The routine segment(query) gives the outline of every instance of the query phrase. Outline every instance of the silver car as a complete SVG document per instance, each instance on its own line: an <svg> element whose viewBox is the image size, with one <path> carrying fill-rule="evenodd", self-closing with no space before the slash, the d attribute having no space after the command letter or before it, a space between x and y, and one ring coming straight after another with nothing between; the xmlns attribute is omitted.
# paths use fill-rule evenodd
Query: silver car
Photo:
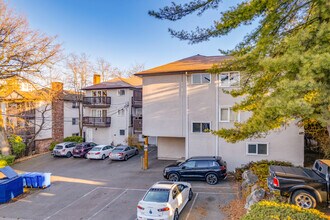
<svg viewBox="0 0 330 220"><path fill-rule="evenodd" d="M125 160L125 162L129 158L135 155L138 155L139 153L138 149L134 147L124 146L117 146L117 147L113 149L111 153L109 154L109 158L112 160Z"/></svg>

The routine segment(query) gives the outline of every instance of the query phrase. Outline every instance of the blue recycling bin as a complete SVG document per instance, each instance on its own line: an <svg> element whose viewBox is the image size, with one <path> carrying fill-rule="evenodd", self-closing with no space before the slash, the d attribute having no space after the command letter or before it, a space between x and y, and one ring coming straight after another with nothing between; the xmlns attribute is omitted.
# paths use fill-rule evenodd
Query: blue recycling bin
<svg viewBox="0 0 330 220"><path fill-rule="evenodd" d="M23 178L16 173L11 167L7 166L3 168L0 168L0 172L4 174L7 177L0 179L0 203L4 203L7 202L23 193Z"/></svg>
<svg viewBox="0 0 330 220"><path fill-rule="evenodd" d="M51 173L46 173L33 172L29 173L25 173L21 175L23 179L23 181L24 187L35 188L46 188L50 186L50 177Z"/></svg>

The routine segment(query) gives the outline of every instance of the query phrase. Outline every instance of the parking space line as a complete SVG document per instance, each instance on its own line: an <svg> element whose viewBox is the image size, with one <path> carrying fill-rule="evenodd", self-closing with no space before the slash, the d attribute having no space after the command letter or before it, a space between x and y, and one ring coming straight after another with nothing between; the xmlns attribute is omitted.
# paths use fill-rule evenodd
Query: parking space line
<svg viewBox="0 0 330 220"><path fill-rule="evenodd" d="M196 193L196 195L191 206L187 215L186 220L190 219L189 218L189 216L195 203L199 193Z"/></svg>
<svg viewBox="0 0 330 220"><path fill-rule="evenodd" d="M127 189L124 191L115 198L112 200L110 202L97 212L92 215L92 216L88 218L88 220L92 219L94 217L102 211L108 206L115 202L116 200L120 198L123 194L127 192Z"/></svg>
<svg viewBox="0 0 330 220"><path fill-rule="evenodd" d="M97 188L109 189L118 190L136 191L144 191L144 192L148 190L144 189L140 189L130 188L123 188L111 187L101 186Z"/></svg>
<svg viewBox="0 0 330 220"><path fill-rule="evenodd" d="M203 194L208 194L215 195L230 194L237 194L237 192L233 193L235 192L198 192L196 193Z"/></svg>
<svg viewBox="0 0 330 220"><path fill-rule="evenodd" d="M57 211L51 215L43 219L46 220L52 217L65 209L69 207L81 199L87 196L99 188L100 187L97 187L92 190L88 192L81 197L75 200L66 206Z"/></svg>

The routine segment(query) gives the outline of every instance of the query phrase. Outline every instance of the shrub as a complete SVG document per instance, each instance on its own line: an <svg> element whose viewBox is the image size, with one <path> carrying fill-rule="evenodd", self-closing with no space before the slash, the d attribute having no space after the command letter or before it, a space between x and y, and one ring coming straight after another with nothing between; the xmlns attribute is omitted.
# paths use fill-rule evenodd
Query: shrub
<svg viewBox="0 0 330 220"><path fill-rule="evenodd" d="M12 165L14 163L15 157L14 155L7 155L9 156L0 155L0 167L3 167L8 165Z"/></svg>
<svg viewBox="0 0 330 220"><path fill-rule="evenodd" d="M23 141L23 139L19 136L15 135L11 135L8 139L10 145L12 149L14 154L17 156L21 156L21 154L25 151L26 147L26 145Z"/></svg>
<svg viewBox="0 0 330 220"><path fill-rule="evenodd" d="M64 142L74 142L79 143L83 142L83 137L77 136L70 136L63 139Z"/></svg>
<svg viewBox="0 0 330 220"><path fill-rule="evenodd" d="M258 176L258 182L259 186L263 188L268 191L269 190L267 184L267 178L269 175L269 166L272 165L289 166L293 166L293 164L289 162L278 161L272 160L274 161L262 160L261 161L253 162L251 162L244 166L240 168L236 168L235 172L235 176L236 180L241 181L242 179L242 173L247 170L251 170L254 174Z"/></svg>
<svg viewBox="0 0 330 220"><path fill-rule="evenodd" d="M262 220L266 219L273 220L303 220L307 219L316 220L325 220L329 218L323 213L317 210L313 209L303 209L295 205L284 203L280 203L268 201L261 201L261 202L254 204L251 209L247 214L243 216L242 220Z"/></svg>
<svg viewBox="0 0 330 220"><path fill-rule="evenodd" d="M49 147L49 150L52 151L53 151L53 150L55 147L59 142L54 141L52 142L51 143Z"/></svg>

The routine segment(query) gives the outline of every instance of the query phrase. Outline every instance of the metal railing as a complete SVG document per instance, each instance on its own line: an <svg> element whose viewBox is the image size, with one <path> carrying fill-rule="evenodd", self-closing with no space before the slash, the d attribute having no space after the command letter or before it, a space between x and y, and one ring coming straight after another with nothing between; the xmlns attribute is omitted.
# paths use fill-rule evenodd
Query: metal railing
<svg viewBox="0 0 330 220"><path fill-rule="evenodd" d="M99 106L106 107L110 107L111 103L111 97L101 96L99 97L83 97L83 105L93 107L101 107Z"/></svg>
<svg viewBox="0 0 330 220"><path fill-rule="evenodd" d="M111 123L111 117L83 117L83 124L84 126L97 127L110 127Z"/></svg>

